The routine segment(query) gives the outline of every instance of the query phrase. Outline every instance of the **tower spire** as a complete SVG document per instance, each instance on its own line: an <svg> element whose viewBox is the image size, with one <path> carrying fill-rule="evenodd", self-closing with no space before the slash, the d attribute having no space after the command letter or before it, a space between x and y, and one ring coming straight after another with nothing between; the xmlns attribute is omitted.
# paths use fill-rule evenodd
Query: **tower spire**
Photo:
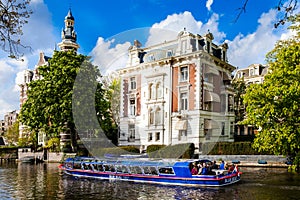
<svg viewBox="0 0 300 200"><path fill-rule="evenodd" d="M71 7L70 7L64 21L65 23L65 27L62 31L61 38L62 36L62 43L61 41L58 45L61 51L75 50L76 52L79 47L80 46L76 43L77 39L77 35L74 29L74 24L75 20L72 14Z"/></svg>

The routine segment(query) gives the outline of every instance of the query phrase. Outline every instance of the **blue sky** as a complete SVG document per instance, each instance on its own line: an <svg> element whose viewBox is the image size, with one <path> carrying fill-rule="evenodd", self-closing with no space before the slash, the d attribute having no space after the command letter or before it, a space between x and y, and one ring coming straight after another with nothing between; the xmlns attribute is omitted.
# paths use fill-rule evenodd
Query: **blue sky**
<svg viewBox="0 0 300 200"><path fill-rule="evenodd" d="M64 26L64 19L70 7L75 18L75 30L78 36L78 42L80 46L79 53L94 56L95 62L99 65L105 65L116 60L118 64L127 61L117 55L125 54L128 48L135 38L142 41L144 46L155 44L161 37L173 39L176 34L184 28L188 31L197 34L204 34L210 31L215 37L214 42L218 44L225 42L229 44L228 58L232 65L242 68L254 63L264 63L265 54L273 48L276 41L282 38L286 38L290 34L284 26L273 30L273 25L278 13L273 9L278 1L270 0L249 0L246 12L241 15L237 22L233 22L239 12L238 8L242 6L243 1L229 0L114 0L107 1L95 0L31 0L31 8L34 13L29 20L28 24L24 27L24 34L21 39L25 45L30 45L33 50L24 55L24 62L20 62L7 58L7 54L0 51L0 118L1 120L6 112L19 109L19 94L18 85L24 69L33 69L37 61L39 52L43 51L46 55L51 56L56 44L61 41L61 31ZM156 34L154 29L171 30L174 34Z"/></svg>

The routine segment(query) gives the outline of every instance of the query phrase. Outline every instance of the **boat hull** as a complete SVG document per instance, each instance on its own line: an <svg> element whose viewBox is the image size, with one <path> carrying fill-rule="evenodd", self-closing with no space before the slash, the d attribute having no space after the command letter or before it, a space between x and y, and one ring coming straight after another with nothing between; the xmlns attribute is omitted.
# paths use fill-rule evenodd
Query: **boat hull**
<svg viewBox="0 0 300 200"><path fill-rule="evenodd" d="M169 175L161 176L155 176L132 174L127 174L112 172L98 172L89 170L68 169L61 165L61 168L66 174L77 177L88 178L92 178L105 180L116 181L127 181L143 183L159 184L170 185L179 185L186 186L201 187L208 186L217 187L229 185L240 181L240 172L229 174L225 176L223 175L218 176L210 175L200 175L189 177L181 177Z"/></svg>

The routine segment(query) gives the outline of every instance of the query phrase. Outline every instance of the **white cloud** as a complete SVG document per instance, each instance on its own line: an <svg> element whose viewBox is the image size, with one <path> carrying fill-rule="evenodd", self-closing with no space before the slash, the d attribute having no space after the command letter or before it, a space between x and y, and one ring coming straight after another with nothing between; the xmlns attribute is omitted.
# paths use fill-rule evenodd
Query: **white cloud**
<svg viewBox="0 0 300 200"><path fill-rule="evenodd" d="M187 31L195 33L199 33L202 26L202 22L198 21L192 16L191 12L185 11L184 13L169 15L168 15L166 19L158 23L153 24L150 30L150 35L147 41L146 46L149 46L163 42L175 39L180 31L184 30L185 27Z"/></svg>
<svg viewBox="0 0 300 200"><path fill-rule="evenodd" d="M196 20L190 12L186 11L183 13L170 15L164 20L160 22L153 25L150 30L150 35L146 44L148 46L156 44L161 42L166 41L172 40L176 38L177 34L185 28L189 32L196 34L200 34L204 35L204 34L208 33L208 30L213 33L215 38L215 42L219 42L223 40L226 35L224 32L219 31L218 26L219 15L214 13L209 20L205 23Z"/></svg>
<svg viewBox="0 0 300 200"><path fill-rule="evenodd" d="M22 52L24 53L23 62L8 58L6 52L0 52L0 110L0 119L3 119L4 115L8 112L15 110L19 110L19 88L18 83L22 78L22 74L25 69L30 68L32 69L37 62L39 55L40 50L46 53L54 52L53 51L55 43L58 39L59 35L53 33L53 29L52 25L51 15L49 12L47 7L42 0L32 0L30 4L30 8L32 9L33 13L28 20L28 23L23 26L23 34L21 38L22 45L30 46L32 48L32 52L26 51Z"/></svg>
<svg viewBox="0 0 300 200"><path fill-rule="evenodd" d="M99 37L97 41L97 43L93 50L92 49L91 55L93 59L93 64L98 66L99 67L102 74L105 75L115 70L125 67L127 61L128 55L128 49L131 45L130 42L126 42L122 44L118 44L114 47L112 47L113 44L115 40L113 39L106 41L101 37Z"/></svg>
<svg viewBox="0 0 300 200"><path fill-rule="evenodd" d="M232 41L228 41L229 45L228 56L230 63L240 68L244 68L254 63L261 63L261 64L265 63L265 56L268 52L274 48L276 41L280 39L283 33L275 32L278 30L274 30L274 19L276 19L276 10L271 10L267 13L263 13L258 21L259 25L256 31L247 35L240 34L235 37Z"/></svg>
<svg viewBox="0 0 300 200"><path fill-rule="evenodd" d="M213 3L213 0L207 0L206 3L206 8L209 10L207 11L211 11L211 7Z"/></svg>
<svg viewBox="0 0 300 200"><path fill-rule="evenodd" d="M10 111L19 109L19 92L16 87L15 82L16 74L21 71L22 71L27 68L27 63L26 61L20 62L22 61L17 61L9 58L5 58L0 60L0 83L1 81L0 89L0 119L3 119L4 115L5 114Z"/></svg>

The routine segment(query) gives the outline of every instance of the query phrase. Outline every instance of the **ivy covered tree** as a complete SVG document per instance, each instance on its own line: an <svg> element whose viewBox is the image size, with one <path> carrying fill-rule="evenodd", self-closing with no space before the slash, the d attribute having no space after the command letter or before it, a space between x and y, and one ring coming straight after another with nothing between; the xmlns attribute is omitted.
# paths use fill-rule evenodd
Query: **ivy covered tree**
<svg viewBox="0 0 300 200"><path fill-rule="evenodd" d="M246 93L244 97L244 101L247 105L247 118L245 121L246 124L252 124L261 129L256 136L254 143L254 147L260 151L264 151L273 152L274 154L291 156L295 165L299 166L300 152L300 81L300 24L300 14L290 19L292 25L288 28L296 34L289 39L278 41L273 50L267 54L267 58L269 65L269 72L265 77L263 84L254 84L246 89Z"/></svg>
<svg viewBox="0 0 300 200"><path fill-rule="evenodd" d="M35 132L42 131L45 133L48 139L59 137L60 132L70 131L71 135L71 141L72 149L76 151L77 143L77 132L73 117L73 110L72 103L74 84L80 70L83 76L87 76L88 80L92 79L96 81L101 77L100 72L96 66L92 65L87 56L77 54L73 51L55 51L53 57L48 60L49 64L38 68L39 75L43 78L30 82L27 101L23 104L20 115L20 121L30 129ZM107 127L112 126L109 120L111 117L108 112L106 112L108 106L105 98L105 92L102 88L100 83L98 81L92 83L97 85L97 91L92 90L90 91L95 93L92 99L87 99L97 114L97 120L101 121L101 127ZM89 88L85 88L83 95L86 93ZM82 116L83 122L88 116ZM109 132L109 128L104 128L105 131ZM93 111L86 110L90 113Z"/></svg>

